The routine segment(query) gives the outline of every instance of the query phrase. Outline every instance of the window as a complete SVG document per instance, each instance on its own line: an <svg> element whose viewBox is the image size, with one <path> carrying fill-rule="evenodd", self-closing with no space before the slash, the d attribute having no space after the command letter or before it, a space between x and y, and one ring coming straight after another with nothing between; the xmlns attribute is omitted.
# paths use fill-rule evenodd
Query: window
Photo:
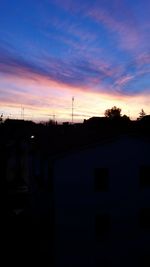
<svg viewBox="0 0 150 267"><path fill-rule="evenodd" d="M150 256L149 258L150 253L148 252L142 251L144 252L140 252L138 257L139 259L139 267L149 267L150 265Z"/></svg>
<svg viewBox="0 0 150 267"><path fill-rule="evenodd" d="M145 208L141 209L139 216L139 220L140 228L143 229L150 230L150 208Z"/></svg>
<svg viewBox="0 0 150 267"><path fill-rule="evenodd" d="M48 169L48 183L47 188L48 186L48 191L51 192L53 191L53 170L52 166L49 166Z"/></svg>
<svg viewBox="0 0 150 267"><path fill-rule="evenodd" d="M140 169L139 175L140 181L140 187L142 188L146 187L150 187L150 166L142 166Z"/></svg>
<svg viewBox="0 0 150 267"><path fill-rule="evenodd" d="M96 267L111 267L112 266L111 261L108 257L106 258L98 259L96 262Z"/></svg>
<svg viewBox="0 0 150 267"><path fill-rule="evenodd" d="M111 225L110 216L107 214L99 214L96 216L95 229L96 233L96 237L97 241L104 240L102 239L107 239L109 236Z"/></svg>
<svg viewBox="0 0 150 267"><path fill-rule="evenodd" d="M109 173L107 168L96 168L94 173L95 179L95 191L98 192L105 192L109 190Z"/></svg>

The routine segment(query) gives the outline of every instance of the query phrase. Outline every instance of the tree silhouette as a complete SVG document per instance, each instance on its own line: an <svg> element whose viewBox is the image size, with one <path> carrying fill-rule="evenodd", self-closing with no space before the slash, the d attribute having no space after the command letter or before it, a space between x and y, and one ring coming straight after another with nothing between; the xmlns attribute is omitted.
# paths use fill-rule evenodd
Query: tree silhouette
<svg viewBox="0 0 150 267"><path fill-rule="evenodd" d="M123 115L122 118L124 121L130 121L130 120L129 116L125 115Z"/></svg>
<svg viewBox="0 0 150 267"><path fill-rule="evenodd" d="M138 119L139 120L143 118L145 115L146 117L146 114L142 108L141 111L139 114L140 115Z"/></svg>
<svg viewBox="0 0 150 267"><path fill-rule="evenodd" d="M116 107L115 105L114 107L113 107L110 109L106 109L104 115L109 118L120 118L121 116L121 109Z"/></svg>
<svg viewBox="0 0 150 267"><path fill-rule="evenodd" d="M3 114L1 114L0 119L0 123L4 122L3 121Z"/></svg>

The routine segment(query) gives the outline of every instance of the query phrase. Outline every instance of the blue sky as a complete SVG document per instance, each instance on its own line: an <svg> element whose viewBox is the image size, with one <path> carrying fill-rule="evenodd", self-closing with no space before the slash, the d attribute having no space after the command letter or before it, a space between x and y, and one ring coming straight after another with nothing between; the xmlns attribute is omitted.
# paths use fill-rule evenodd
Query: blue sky
<svg viewBox="0 0 150 267"><path fill-rule="evenodd" d="M19 117L20 111L20 107L24 107L26 111L26 116L35 119L48 119L54 112L57 116L58 120L69 120L70 116L71 97L75 95L76 120L81 120L85 117L103 115L105 109L109 108L113 105L119 105L123 112L130 114L133 118L137 117L141 107L145 109L146 113L150 113L150 35L150 1L146 0L100 0L62 0L10 0L1 0L0 17L0 110L7 116Z"/></svg>

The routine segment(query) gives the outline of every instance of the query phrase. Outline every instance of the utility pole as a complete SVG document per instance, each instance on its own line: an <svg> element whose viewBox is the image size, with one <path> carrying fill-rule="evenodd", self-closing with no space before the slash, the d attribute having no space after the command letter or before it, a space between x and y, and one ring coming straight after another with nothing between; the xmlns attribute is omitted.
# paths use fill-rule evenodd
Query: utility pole
<svg viewBox="0 0 150 267"><path fill-rule="evenodd" d="M74 121L74 97L72 97L72 125Z"/></svg>

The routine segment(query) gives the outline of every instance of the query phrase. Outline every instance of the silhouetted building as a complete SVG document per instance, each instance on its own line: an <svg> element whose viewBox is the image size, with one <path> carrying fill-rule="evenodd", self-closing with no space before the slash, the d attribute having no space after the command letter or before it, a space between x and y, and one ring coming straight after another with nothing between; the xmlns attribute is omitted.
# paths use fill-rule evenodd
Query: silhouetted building
<svg viewBox="0 0 150 267"><path fill-rule="evenodd" d="M7 197L7 220L10 237L7 242L13 252L20 250L32 255L38 262L39 257L47 259L55 258L55 266L143 266L150 266L148 262L150 249L149 245L150 241L150 159L149 155L150 145L150 140L149 136L150 130L148 119L132 122L125 118L114 120L106 118L91 118L83 124L46 126L42 124L39 125L21 122L8 122L1 124L1 138L0 142L1 154L1 178L6 181ZM27 241L29 245L25 250L21 249ZM13 240L18 240L16 249Z"/></svg>
<svg viewBox="0 0 150 267"><path fill-rule="evenodd" d="M53 217L54 219L53 210L53 198L49 176L51 177L51 166L49 161L39 148L34 147L34 143L33 138L31 138L32 142L18 141L9 143L6 148L5 171L4 171L6 186L6 195L5 199L7 204L6 215L6 222L7 224L5 236L5 241L7 244L7 252L9 257L13 257L18 260L18 257L24 258L28 261L34 258L34 263L42 259L41 263L47 262L51 266L53 259L53 238L54 226Z"/></svg>
<svg viewBox="0 0 150 267"><path fill-rule="evenodd" d="M118 138L101 141L99 144L87 146L61 155L55 159L53 174L53 186L55 209L55 256L56 266L130 266L149 266L144 264L144 258L150 261L147 256L150 252L150 159L149 155L150 147L150 140L133 136L123 136Z"/></svg>

